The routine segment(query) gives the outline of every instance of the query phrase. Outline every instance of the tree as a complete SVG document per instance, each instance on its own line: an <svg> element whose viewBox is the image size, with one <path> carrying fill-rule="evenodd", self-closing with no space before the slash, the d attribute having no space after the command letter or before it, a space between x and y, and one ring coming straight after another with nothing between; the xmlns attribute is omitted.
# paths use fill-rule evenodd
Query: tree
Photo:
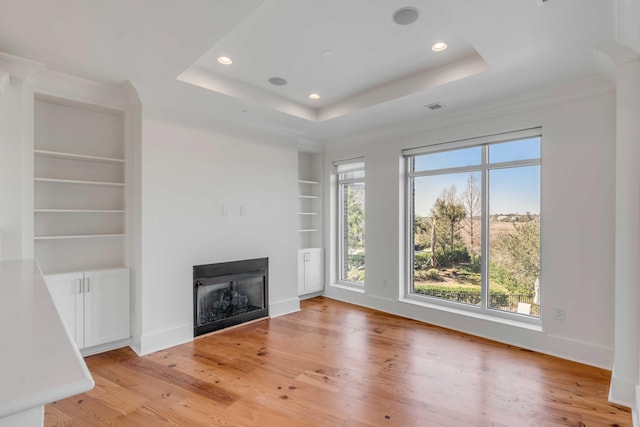
<svg viewBox="0 0 640 427"><path fill-rule="evenodd" d="M529 215L527 221L518 223L513 223L514 231L510 233L505 233L501 234L495 243L492 252L492 258L498 267L502 268L508 272L515 283L514 286L529 293L534 292L534 284L540 273L540 226L539 217Z"/></svg>
<svg viewBox="0 0 640 427"><path fill-rule="evenodd" d="M452 185L449 189L444 190L440 198L437 199L435 204L436 216L440 219L447 230L447 239L446 243L449 247L449 251L452 253L456 245L456 240L460 240L459 231L461 222L466 216L465 206L458 201L456 186Z"/></svg>
<svg viewBox="0 0 640 427"><path fill-rule="evenodd" d="M429 237L431 230L431 223L429 218L420 216L418 215L414 215L414 246L422 248L427 247L430 243Z"/></svg>
<svg viewBox="0 0 640 427"><path fill-rule="evenodd" d="M479 220L481 216L481 192L478 183L477 177L471 173L467 180L467 186L462 194L461 199L466 211L466 217L464 225L464 229L466 232L469 250L474 258L480 251L480 225Z"/></svg>
<svg viewBox="0 0 640 427"><path fill-rule="evenodd" d="M347 222L348 232L349 248L353 247L364 248L365 216L363 198L360 189L349 186L347 190L346 200L347 204Z"/></svg>
<svg viewBox="0 0 640 427"><path fill-rule="evenodd" d="M443 252L447 251L452 255L461 239L459 231L461 222L466 216L466 212L464 206L458 200L456 187L452 185L450 188L443 190L442 194L435 202L431 210L431 243L432 253L431 264L434 268L439 264L436 258L437 248L438 243L441 247Z"/></svg>

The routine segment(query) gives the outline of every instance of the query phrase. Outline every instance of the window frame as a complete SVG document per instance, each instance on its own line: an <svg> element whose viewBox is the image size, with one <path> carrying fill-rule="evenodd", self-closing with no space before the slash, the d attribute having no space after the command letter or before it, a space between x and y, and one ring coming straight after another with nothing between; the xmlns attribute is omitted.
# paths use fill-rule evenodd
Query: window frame
<svg viewBox="0 0 640 427"><path fill-rule="evenodd" d="M365 260L364 264L365 274L365 281L361 283L346 280L342 277L344 270L344 234L345 230L343 218L344 195L343 188L343 184L362 183L365 189L365 206L366 204L366 165L364 157L333 162L336 178L336 209L335 213L337 221L336 234L336 258L336 264L337 268L336 275L336 284L359 290L363 290L366 283L366 248L365 251ZM356 172L363 171L364 175L362 178L355 178L341 179L341 174L349 172ZM365 237L366 235L366 212L365 214ZM365 247L366 245L366 236L365 238Z"/></svg>
<svg viewBox="0 0 640 427"><path fill-rule="evenodd" d="M413 225L414 205L412 180L418 177L470 172L480 172L481 208L482 213L481 232L481 254L489 254L489 182L488 177L491 170L507 169L519 167L536 166L542 167L542 128L533 128L429 145L402 150L404 159L405 175L404 183L405 189L405 245L404 282L403 293L404 299L488 316L535 325L541 325L541 312L538 317L495 309L488 306L490 287L488 261L481 261L481 301L479 306L423 295L412 293L412 280L414 276L414 264L413 259L415 251ZM415 158L419 155L450 151L477 146L481 147L481 161L478 165L453 167L414 172ZM540 156L535 159L530 159L491 163L489 157L489 147L495 144L510 142L536 137L540 139ZM540 262L542 271L542 232L540 238ZM539 204L542 211L542 192L541 190ZM542 173L540 173L540 183L542 183ZM542 287L539 292L542 297Z"/></svg>

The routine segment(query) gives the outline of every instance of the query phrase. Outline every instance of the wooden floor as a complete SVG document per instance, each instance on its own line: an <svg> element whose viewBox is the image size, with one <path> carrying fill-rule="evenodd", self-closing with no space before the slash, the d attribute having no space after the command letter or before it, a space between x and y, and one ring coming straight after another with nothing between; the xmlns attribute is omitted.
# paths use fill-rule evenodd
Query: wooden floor
<svg viewBox="0 0 640 427"><path fill-rule="evenodd" d="M96 383L93 391L45 406L45 426L278 426L378 426L415 427L438 426L631 426L630 411L607 402L610 372L516 348L363 308L320 297L302 303L302 312L232 329L143 357L138 357L126 348L86 358Z"/></svg>

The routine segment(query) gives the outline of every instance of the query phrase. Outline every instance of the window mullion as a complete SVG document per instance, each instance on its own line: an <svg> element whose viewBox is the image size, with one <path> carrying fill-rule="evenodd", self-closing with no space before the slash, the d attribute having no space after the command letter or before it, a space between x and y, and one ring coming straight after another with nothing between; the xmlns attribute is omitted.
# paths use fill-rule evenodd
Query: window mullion
<svg viewBox="0 0 640 427"><path fill-rule="evenodd" d="M482 148L481 179L481 219L482 217L481 227L481 306L483 310L488 309L489 301L489 198L488 155L488 148L485 144Z"/></svg>

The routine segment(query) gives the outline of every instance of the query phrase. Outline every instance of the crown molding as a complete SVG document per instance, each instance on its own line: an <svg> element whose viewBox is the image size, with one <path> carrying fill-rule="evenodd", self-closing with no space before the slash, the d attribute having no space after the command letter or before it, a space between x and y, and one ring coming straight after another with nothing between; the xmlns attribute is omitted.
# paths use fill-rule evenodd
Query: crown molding
<svg viewBox="0 0 640 427"><path fill-rule="evenodd" d="M25 81L31 77L31 76L45 68L44 64L39 62L23 58L0 52L0 70L3 74L7 74L8 77L1 76L2 81L0 81L0 90L4 90L14 80L21 81Z"/></svg>
<svg viewBox="0 0 640 427"><path fill-rule="evenodd" d="M81 78L62 73L46 70L42 70L29 79L29 84L36 95L41 95L45 97L58 98L68 101L92 105L118 111L123 111L126 106L126 99L122 87L107 84Z"/></svg>
<svg viewBox="0 0 640 427"><path fill-rule="evenodd" d="M522 94L504 101L499 101L481 108L471 108L458 112L439 115L437 118L429 119L423 118L374 129L342 138L323 141L324 147L378 143L390 140L463 124L551 106L616 92L615 86L600 76L592 77L544 88Z"/></svg>

